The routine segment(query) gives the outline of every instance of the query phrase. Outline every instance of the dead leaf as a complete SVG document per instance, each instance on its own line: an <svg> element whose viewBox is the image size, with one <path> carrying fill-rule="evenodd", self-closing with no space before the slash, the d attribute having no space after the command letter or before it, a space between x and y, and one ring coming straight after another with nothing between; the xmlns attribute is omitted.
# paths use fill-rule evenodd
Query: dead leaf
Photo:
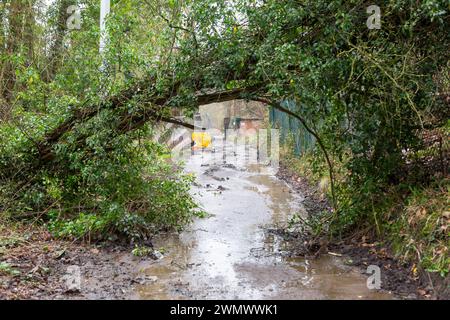
<svg viewBox="0 0 450 320"><path fill-rule="evenodd" d="M65 255L66 251L65 249L61 249L63 250L56 251L54 255L53 254L53 258L57 260L61 258Z"/></svg>
<svg viewBox="0 0 450 320"><path fill-rule="evenodd" d="M417 291L419 295L424 296L427 294L427 291L426 291L422 289L418 289Z"/></svg>

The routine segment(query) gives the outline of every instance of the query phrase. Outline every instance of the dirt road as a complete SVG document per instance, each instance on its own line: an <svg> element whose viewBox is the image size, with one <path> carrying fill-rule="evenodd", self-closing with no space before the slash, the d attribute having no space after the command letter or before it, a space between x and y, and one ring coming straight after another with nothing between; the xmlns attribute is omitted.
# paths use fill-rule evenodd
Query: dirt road
<svg viewBox="0 0 450 320"><path fill-rule="evenodd" d="M164 258L151 264L142 265L140 270L151 282L138 286L133 298L144 299L323 299L327 298L360 299L392 299L391 294L369 290L366 285L367 275L361 274L360 270L347 266L344 258L325 254L320 259L292 258L286 250L282 239L266 230L285 226L293 214L302 214L304 210L302 206L302 196L293 192L287 184L276 177L274 171L258 165L239 165L239 160L232 164L210 164L212 153L205 153L192 156L186 164L186 171L193 173L197 176L197 183L192 192L208 214L206 218L196 220L192 226L180 234L166 234L154 239L154 246L165 252Z"/></svg>

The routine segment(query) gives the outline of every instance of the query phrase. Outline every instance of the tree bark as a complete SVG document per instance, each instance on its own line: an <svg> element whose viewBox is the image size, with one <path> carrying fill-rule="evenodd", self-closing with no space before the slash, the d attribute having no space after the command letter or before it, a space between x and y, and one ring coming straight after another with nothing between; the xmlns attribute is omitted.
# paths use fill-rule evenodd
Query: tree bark
<svg viewBox="0 0 450 320"><path fill-rule="evenodd" d="M59 0L53 5L57 6L57 16L56 21L55 32L53 38L53 43L50 49L48 59L48 67L44 75L46 81L51 82L54 78L61 64L61 59L63 54L64 48L64 38L67 32L67 28L66 24L69 17L67 10L69 6L74 4L74 1L68 0Z"/></svg>
<svg viewBox="0 0 450 320"><path fill-rule="evenodd" d="M8 27L7 32L6 46L4 46L5 54L10 60L6 59L2 67L0 79L0 91L1 95L0 104L0 120L6 121L11 118L12 107L12 103L16 89L16 80L15 67L11 57L20 54L25 54L27 58L27 67L33 63L34 47L34 38L33 33L35 21L34 8L34 4L35 0L12 0L7 7L8 14L7 23L3 27Z"/></svg>

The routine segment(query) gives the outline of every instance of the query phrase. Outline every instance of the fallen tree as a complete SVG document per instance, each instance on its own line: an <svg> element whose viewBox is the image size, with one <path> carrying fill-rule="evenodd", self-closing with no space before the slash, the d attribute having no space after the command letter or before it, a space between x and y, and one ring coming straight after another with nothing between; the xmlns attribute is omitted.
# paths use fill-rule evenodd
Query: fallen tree
<svg viewBox="0 0 450 320"><path fill-rule="evenodd" d="M76 124L90 119L95 116L101 111L107 109L114 110L118 110L131 100L137 97L142 107L139 111L131 114L125 111L120 114L121 121L117 128L118 134L123 134L141 128L147 121L160 122L165 122L179 125L194 130L195 128L193 125L183 122L171 116L170 100L173 96L172 95L153 97L147 93L143 93L142 85L136 85L119 95L110 98L105 102L101 104L87 107L82 107L65 121L54 129L48 134L36 146L39 151L39 162L50 161L54 158L53 148L67 132L72 131ZM253 89L239 89L223 91L216 91L211 93L197 94L194 99L197 106L201 105L222 102L244 98L246 95L253 94ZM79 144L85 138L80 138Z"/></svg>
<svg viewBox="0 0 450 320"><path fill-rule="evenodd" d="M191 7L188 18L170 20L163 55L145 46L157 63L136 64L140 70L122 66L121 59L127 58L128 51L122 51L122 34L129 35L119 27L130 28L127 16L114 25L109 64L115 68L104 80L121 79L112 94L104 94L96 99L83 99L90 86L73 85L72 100L86 102L73 104L63 101L58 107L62 110L70 105L72 111L57 121L49 121L37 111L28 112L44 127L29 139L26 131L33 125L15 127L4 135L5 139L11 138L12 143L0 146L1 209L19 214L49 216L49 210L69 211L69 207L80 207L79 203L89 202L90 212L96 212L103 203L118 201L125 212L133 212L133 195L120 188L119 182L131 180L121 170L127 172L137 180L141 179L137 163L160 152L156 145L148 145L139 152L134 149L136 141L142 142L141 136L151 136L151 123L163 121L194 128L171 116L174 108L187 114L199 105L236 99L257 100L278 109L296 119L317 139L319 152L314 154L314 167L320 169L324 161L332 186L330 190L338 213L343 218L336 225L337 233L357 227L379 226L379 217L372 212L383 200L383 192L393 186L410 182L414 159L419 159L427 150L420 138L423 128L441 128L448 120L448 22L448 11L443 1L431 1L433 5L427 6L417 3L409 6L405 14L403 1L385 2L382 30L368 30L363 15L366 9L362 3L317 1L267 1L261 5L248 1L236 1L241 5L232 10L221 2L210 0L201 0ZM296 102L296 110L284 108L279 103L285 100ZM53 93L66 92L67 81ZM125 61L129 64L140 57L135 55ZM75 76L70 68L66 73L66 79ZM94 92L104 92L92 84ZM140 45L149 39L138 38ZM80 213L72 210L72 217ZM98 65L92 73L98 73Z"/></svg>

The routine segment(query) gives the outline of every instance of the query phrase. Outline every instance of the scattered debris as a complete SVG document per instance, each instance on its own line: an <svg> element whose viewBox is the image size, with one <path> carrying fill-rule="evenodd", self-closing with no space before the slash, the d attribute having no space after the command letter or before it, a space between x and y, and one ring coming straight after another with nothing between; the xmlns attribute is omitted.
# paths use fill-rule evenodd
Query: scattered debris
<svg viewBox="0 0 450 320"><path fill-rule="evenodd" d="M342 254L332 252L328 252L328 254L333 256L342 257Z"/></svg>
<svg viewBox="0 0 450 320"><path fill-rule="evenodd" d="M143 275L139 275L135 279L134 278L132 282L137 283L141 285L143 285L156 282L158 281L158 277L156 276Z"/></svg>
<svg viewBox="0 0 450 320"><path fill-rule="evenodd" d="M159 251L158 250L154 250L151 254L152 255L150 255L152 259L157 260L163 259L164 255Z"/></svg>
<svg viewBox="0 0 450 320"><path fill-rule="evenodd" d="M53 255L53 258L57 260L61 259L66 253L66 251L67 250L64 249L56 251Z"/></svg>

